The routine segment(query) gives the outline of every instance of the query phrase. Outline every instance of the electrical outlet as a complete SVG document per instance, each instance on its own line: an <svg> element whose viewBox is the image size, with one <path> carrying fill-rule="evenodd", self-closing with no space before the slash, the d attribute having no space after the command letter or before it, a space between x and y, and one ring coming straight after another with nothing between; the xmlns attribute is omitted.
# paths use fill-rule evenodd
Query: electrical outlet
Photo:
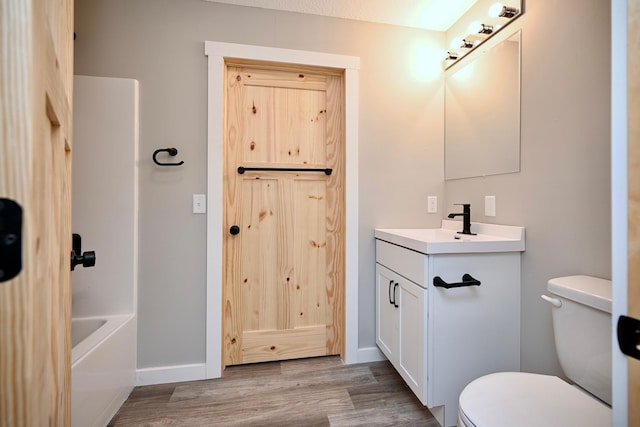
<svg viewBox="0 0 640 427"><path fill-rule="evenodd" d="M485 216L491 217L495 217L496 215L496 197L494 196L485 196Z"/></svg>
<svg viewBox="0 0 640 427"><path fill-rule="evenodd" d="M428 213L437 213L437 196L428 196Z"/></svg>
<svg viewBox="0 0 640 427"><path fill-rule="evenodd" d="M206 195L202 194L193 194L193 213L195 214L199 214L206 213Z"/></svg>

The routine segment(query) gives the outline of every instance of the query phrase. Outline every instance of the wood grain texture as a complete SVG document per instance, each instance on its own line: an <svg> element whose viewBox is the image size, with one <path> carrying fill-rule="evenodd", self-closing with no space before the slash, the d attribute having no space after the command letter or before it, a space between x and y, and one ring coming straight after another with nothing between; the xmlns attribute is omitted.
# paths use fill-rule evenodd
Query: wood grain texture
<svg viewBox="0 0 640 427"><path fill-rule="evenodd" d="M343 88L344 82L342 78L337 76L329 76L327 93L332 95L327 97L327 132L326 161L333 169L333 173L328 179L326 193L327 241L327 281L326 285L327 299L327 318L331 318L333 322L327 325L327 344L328 354L340 354L344 357L344 344L345 336L344 332L345 316L344 308L346 303L345 296L345 216L345 163L344 144L345 136L344 109L345 101Z"/></svg>
<svg viewBox="0 0 640 427"><path fill-rule="evenodd" d="M241 280L241 270L236 267L232 268L233 262L240 257L241 241L227 232L231 225L238 224L240 219L245 219L248 214L241 210L242 204L240 200L243 182L236 179L236 169L239 162L239 156L242 140L247 129L241 109L243 93L241 89L242 81L238 69L231 67L226 67L226 84L224 116L225 130L223 152L224 161L223 182L223 218L225 230L223 230L223 275L222 292L223 296L222 319L222 367L242 361L241 342L242 326L242 312L236 308L237 302L241 297L236 289L237 285Z"/></svg>
<svg viewBox="0 0 640 427"><path fill-rule="evenodd" d="M640 3L636 1L628 1L628 78L627 82L628 110L628 243L628 315L640 320L640 122L638 118L640 114L640 57L638 53L640 49ZM628 358L628 378L629 426L640 426L640 364L640 360Z"/></svg>
<svg viewBox="0 0 640 427"><path fill-rule="evenodd" d="M69 256L71 247L70 188L72 132L73 2L68 0L51 1L37 0L3 0L0 4L0 108L0 195L17 201L23 207L23 271L14 279L0 283L0 426L65 426L70 424L70 320L71 302Z"/></svg>
<svg viewBox="0 0 640 427"><path fill-rule="evenodd" d="M223 245L223 365L228 365L342 353L344 345L344 138L343 84L341 76L305 70L278 70L272 65L266 69L228 65L226 69L227 86L225 108L224 170L223 178L225 227L240 226L240 235L226 234ZM237 166L332 168L334 174L248 171L243 174L237 174Z"/></svg>
<svg viewBox="0 0 640 427"><path fill-rule="evenodd" d="M325 341L325 325L298 327L277 330L243 331L243 363L249 363L260 362L266 360L281 360L292 359L316 356L319 354L324 354L326 350Z"/></svg>
<svg viewBox="0 0 640 427"><path fill-rule="evenodd" d="M288 72L281 69L267 69L256 68L252 69L248 69L241 74L246 86L260 86L280 88L287 88L309 90L326 91L326 81L323 75L319 75L314 73L306 73L302 71L298 71Z"/></svg>
<svg viewBox="0 0 640 427"><path fill-rule="evenodd" d="M282 362L274 362L228 367L220 379L153 386L137 387L108 426L115 427L165 425L188 426L415 426L439 426L426 408L422 406L388 362L379 362L345 366L337 356Z"/></svg>

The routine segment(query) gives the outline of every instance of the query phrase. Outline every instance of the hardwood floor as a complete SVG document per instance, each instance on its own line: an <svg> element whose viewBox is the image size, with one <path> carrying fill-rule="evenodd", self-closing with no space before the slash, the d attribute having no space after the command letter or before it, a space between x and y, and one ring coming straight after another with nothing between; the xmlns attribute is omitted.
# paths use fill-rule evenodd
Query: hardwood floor
<svg viewBox="0 0 640 427"><path fill-rule="evenodd" d="M118 413L109 423L110 427L171 425L176 426L302 426L306 427L325 426L417 426L438 427L438 423L412 393L388 361L345 366L337 356L228 367L219 379L136 387Z"/></svg>

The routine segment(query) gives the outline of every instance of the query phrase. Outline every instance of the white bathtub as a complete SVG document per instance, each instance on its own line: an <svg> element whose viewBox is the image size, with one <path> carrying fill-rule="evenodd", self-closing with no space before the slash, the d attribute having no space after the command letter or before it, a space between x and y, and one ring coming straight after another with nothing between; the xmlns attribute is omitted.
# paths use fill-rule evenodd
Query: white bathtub
<svg viewBox="0 0 640 427"><path fill-rule="evenodd" d="M106 316L98 318L82 318L72 319L72 385L71 389L72 427L106 426L124 402L135 385L136 359L136 315L122 315Z"/></svg>

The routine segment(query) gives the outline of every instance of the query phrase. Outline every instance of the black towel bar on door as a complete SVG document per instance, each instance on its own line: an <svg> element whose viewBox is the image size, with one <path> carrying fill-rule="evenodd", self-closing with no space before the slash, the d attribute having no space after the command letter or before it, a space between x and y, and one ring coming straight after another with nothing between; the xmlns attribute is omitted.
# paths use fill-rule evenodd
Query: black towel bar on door
<svg viewBox="0 0 640 427"><path fill-rule="evenodd" d="M322 172L327 175L331 175L333 170L330 168L289 168L267 167L245 167L241 166L237 168L238 174L243 174L247 171L274 171L297 172Z"/></svg>
<svg viewBox="0 0 640 427"><path fill-rule="evenodd" d="M443 287L447 289L460 287L473 286L480 286L481 282L470 275L465 273L462 277L462 282L454 283L448 283L446 282L438 276L433 278L433 285L437 287Z"/></svg>

